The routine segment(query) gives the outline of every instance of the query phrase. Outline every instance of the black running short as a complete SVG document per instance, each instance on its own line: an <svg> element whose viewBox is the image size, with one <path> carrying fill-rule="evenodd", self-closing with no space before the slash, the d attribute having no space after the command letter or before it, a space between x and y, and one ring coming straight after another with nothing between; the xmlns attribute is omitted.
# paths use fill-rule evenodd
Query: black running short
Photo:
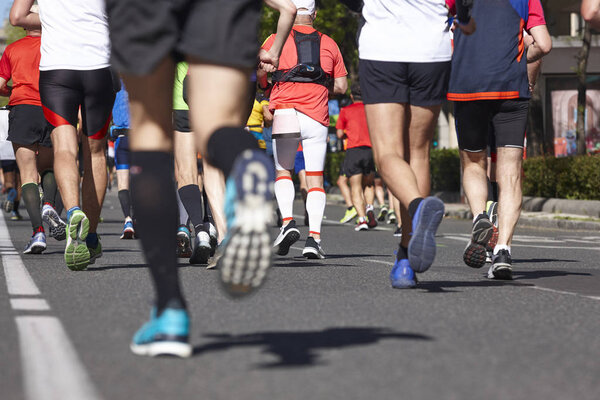
<svg viewBox="0 0 600 400"><path fill-rule="evenodd" d="M18 166L16 160L2 160L1 162L0 160L0 165L4 173L18 171Z"/></svg>
<svg viewBox="0 0 600 400"><path fill-rule="evenodd" d="M494 100L460 101L454 102L455 117L459 148L463 150L476 152L486 150L490 139L490 132L492 128L495 135L495 148L508 147L523 148L529 107L529 99L516 99L512 100Z"/></svg>
<svg viewBox="0 0 600 400"><path fill-rule="evenodd" d="M424 107L440 105L446 99L450 70L450 62L413 63L366 60L360 59L359 64L359 74L362 97L365 104L391 103L406 103L411 105Z"/></svg>
<svg viewBox="0 0 600 400"><path fill-rule="evenodd" d="M344 160L344 171L348 177L360 174L367 175L371 174L375 172L375 165L373 155L372 148L367 146L362 146L351 148L346 150L346 156Z"/></svg>
<svg viewBox="0 0 600 400"><path fill-rule="evenodd" d="M119 71L139 75L146 75L153 71L166 56L173 55L177 61L182 55L188 55L208 63L243 68L256 68L259 41L257 33L262 4L261 0L162 0L158 1L138 0L106 0L112 49L112 63Z"/></svg>
<svg viewBox="0 0 600 400"><path fill-rule="evenodd" d="M115 142L115 164L117 170L126 169L130 169L130 154L129 137L125 135L119 136Z"/></svg>
<svg viewBox="0 0 600 400"><path fill-rule="evenodd" d="M48 122L54 127L65 125L71 125L77 127L79 110L81 106L83 134L93 139L102 139L106 136L111 118L112 109L117 88L120 84L118 79L109 68L94 70L58 70L40 71L40 79L39 83L41 100L44 114Z"/></svg>
<svg viewBox="0 0 600 400"><path fill-rule="evenodd" d="M23 104L10 107L9 116L9 127L7 140L15 144L22 145L29 145L38 144L45 147L52 147L51 134L52 128L46 120L41 106L29 105Z"/></svg>
<svg viewBox="0 0 600 400"><path fill-rule="evenodd" d="M191 130L189 118L189 110L173 110L173 130L181 132L192 132Z"/></svg>

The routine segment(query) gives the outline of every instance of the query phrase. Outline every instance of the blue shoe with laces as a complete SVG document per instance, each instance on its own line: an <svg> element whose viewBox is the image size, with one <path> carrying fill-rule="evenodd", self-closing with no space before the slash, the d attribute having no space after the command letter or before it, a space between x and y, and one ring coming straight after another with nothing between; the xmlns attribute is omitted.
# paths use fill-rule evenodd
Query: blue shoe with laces
<svg viewBox="0 0 600 400"><path fill-rule="evenodd" d="M408 259L395 260L396 261L390 273L390 280L393 288L402 289L409 288L413 288L417 286L417 280L414 272L411 267Z"/></svg>
<svg viewBox="0 0 600 400"><path fill-rule="evenodd" d="M156 315L156 310L152 309L150 321L143 325L135 334L130 345L131 350L135 355L156 356L165 355L186 358L192 354L192 348L188 341L189 339L189 330L190 322L188 314L185 309L171 308L165 308L159 316Z"/></svg>
<svg viewBox="0 0 600 400"><path fill-rule="evenodd" d="M413 232L408 248L408 258L411 267L415 272L420 273L424 272L429 269L435 259L436 249L435 235L438 227L442 220L444 215L444 205L442 201L435 197L427 197L421 201L413 217L412 222Z"/></svg>

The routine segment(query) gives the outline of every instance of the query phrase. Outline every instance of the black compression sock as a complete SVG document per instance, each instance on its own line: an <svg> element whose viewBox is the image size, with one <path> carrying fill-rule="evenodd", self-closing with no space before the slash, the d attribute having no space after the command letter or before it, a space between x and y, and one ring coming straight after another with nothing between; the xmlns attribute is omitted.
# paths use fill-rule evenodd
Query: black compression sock
<svg viewBox="0 0 600 400"><path fill-rule="evenodd" d="M490 182L491 187L492 191L492 201L498 202L498 183L496 182Z"/></svg>
<svg viewBox="0 0 600 400"><path fill-rule="evenodd" d="M419 197L411 201L411 202L409 205L408 209L411 219L413 218L419 205L423 199Z"/></svg>
<svg viewBox="0 0 600 400"><path fill-rule="evenodd" d="M257 142L253 136L240 127L224 127L216 130L211 136L208 141L207 148L207 160L213 165L223 171L225 178L228 177L239 154L248 149L259 149Z"/></svg>
<svg viewBox="0 0 600 400"><path fill-rule="evenodd" d="M123 190L119 190L118 192L118 196L124 217L127 218L127 217L131 217L131 201L130 194L129 190L125 189Z"/></svg>
<svg viewBox="0 0 600 400"><path fill-rule="evenodd" d="M408 257L408 248L401 245L399 245L396 256L397 260L407 259Z"/></svg>
<svg viewBox="0 0 600 400"><path fill-rule="evenodd" d="M33 229L39 228L42 224L42 220L40 210L40 195L37 183L27 183L22 186L22 199L24 200L26 208L30 218ZM15 210L18 210L18 204L15 200Z"/></svg>
<svg viewBox="0 0 600 400"><path fill-rule="evenodd" d="M202 194L204 213L204 217L203 221L205 222L209 222L214 224L213 220L212 213L208 199L205 189L202 190Z"/></svg>
<svg viewBox="0 0 600 400"><path fill-rule="evenodd" d="M202 197L198 185L191 184L181 187L178 191L181 201L185 208L194 227L196 234L203 228L202 205Z"/></svg>
<svg viewBox="0 0 600 400"><path fill-rule="evenodd" d="M156 306L159 314L170 301L176 301L185 307L180 287L176 262L176 255L177 205L173 175L174 162L170 154L162 152L131 152L131 196L137 219L137 227L147 263L148 263L156 291Z"/></svg>
<svg viewBox="0 0 600 400"><path fill-rule="evenodd" d="M43 204L49 204L55 208L56 203L56 199L58 191L57 189L57 185L54 173L52 170L47 170L42 173L41 178L42 187L43 191Z"/></svg>

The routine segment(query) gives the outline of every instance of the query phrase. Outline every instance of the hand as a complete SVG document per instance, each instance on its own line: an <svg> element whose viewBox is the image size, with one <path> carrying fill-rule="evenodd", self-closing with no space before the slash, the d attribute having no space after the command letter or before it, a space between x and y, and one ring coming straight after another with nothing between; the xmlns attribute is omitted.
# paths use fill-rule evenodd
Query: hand
<svg viewBox="0 0 600 400"><path fill-rule="evenodd" d="M276 71L278 67L279 63L279 57L270 53L264 49L260 49L259 54L259 68L267 72L271 73Z"/></svg>
<svg viewBox="0 0 600 400"><path fill-rule="evenodd" d="M471 17L468 23L466 24L462 24L455 20L455 23L462 32L462 33L466 35L470 35L474 33L476 30L476 24L474 18Z"/></svg>

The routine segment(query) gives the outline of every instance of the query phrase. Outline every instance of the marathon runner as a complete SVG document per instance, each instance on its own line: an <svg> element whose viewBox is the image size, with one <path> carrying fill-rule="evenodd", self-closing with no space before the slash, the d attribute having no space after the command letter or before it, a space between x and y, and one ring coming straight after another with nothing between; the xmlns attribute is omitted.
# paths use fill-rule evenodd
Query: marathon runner
<svg viewBox="0 0 600 400"><path fill-rule="evenodd" d="M326 153L329 121L328 104L328 95L330 91L334 94L344 94L347 89L346 71L342 56L336 43L330 37L315 30L313 24L317 14L314 0L293 0L298 10L292 32L286 39L279 68L273 75L274 85L271 94L269 108L274 111L274 118L272 136L277 177L275 185L275 193L283 221L280 233L274 244L277 254L286 255L290 247L300 236L293 218L293 206L295 191L291 176L299 142L302 141L302 145L308 190L306 205L309 221L309 234L302 252L304 257L312 259L321 259L326 257L321 245L321 227L326 201L323 177L323 172ZM278 37L272 34L263 45L263 49L269 50Z"/></svg>
<svg viewBox="0 0 600 400"><path fill-rule="evenodd" d="M268 157L257 147L256 142L244 129L249 76L257 61L257 30L262 2L254 0L220 0L164 2L150 2L146 0L107 0L112 46L112 60L122 73L130 95L132 118L131 147L132 151L131 188L138 229L157 295L150 319L134 336L130 349L136 354L152 356L162 354L189 357L192 351L189 341L189 317L179 281L175 255L175 235L177 226L176 199L173 181L173 160L172 97L163 94L173 92L175 65L174 56L184 54L189 64L189 93L190 115L199 151L205 159L219 169L227 179L226 208L228 232L219 250L221 254L218 265L223 286L228 293L239 296L248 294L261 285L272 260L267 226L272 213L272 183L274 179L273 167ZM270 71L277 67L279 56L295 15L295 7L287 0L268 0L267 4L280 10L279 34L281 38L269 52L260 52L260 66Z"/></svg>
<svg viewBox="0 0 600 400"><path fill-rule="evenodd" d="M110 116L118 83L109 67L110 45L108 37L108 30L103 0L39 0L40 14L29 12L34 0L15 0L11 14L11 24L31 29L42 27L43 33L41 44L40 75L39 87L44 115L53 128L51 136L54 149L54 169L62 200L67 211L67 241L64 254L66 266L73 270L82 270L102 255L102 248L96 231L107 185L106 149L106 136L110 120ZM77 163L77 121L81 109L83 135L82 140L84 172L80 203L79 175Z"/></svg>
<svg viewBox="0 0 600 400"><path fill-rule="evenodd" d="M29 215L33 230L32 238L23 250L25 254L38 254L46 250L46 238L42 220L48 224L50 236L58 240L64 240L66 236L65 224L54 209L57 190L57 186L52 168L53 160L52 144L50 136L52 128L45 119L41 104L39 90L39 73L41 29L27 29L25 37L9 45L4 52L0 61L0 85L2 92L6 89L10 90L9 110L10 108L8 139L12 143L20 176L22 196ZM38 182L40 176L44 194L43 204L41 204ZM32 6L31 12L37 13L37 6ZM12 79L12 87L7 87L7 82Z"/></svg>
<svg viewBox="0 0 600 400"><path fill-rule="evenodd" d="M581 9L581 14L584 19L587 23L591 24L593 28L597 30L600 29L600 0L582 0Z"/></svg>
<svg viewBox="0 0 600 400"><path fill-rule="evenodd" d="M494 227L486 211L487 190L486 173L486 159L490 124L492 125L497 149L496 174L499 195L498 208L498 240L493 249L492 264L487 276L497 279L512 279L511 240L520 214L522 198L521 184L524 138L532 87L528 75L528 64L537 61L551 50L552 42L546 27L542 6L539 0L479 0L474 4L472 12L481 28L473 36L465 37L460 31L455 32L454 51L448 99L455 101L455 116L463 175L463 187L474 217L470 241L463 254L464 261L469 267L480 268L485 264L488 243L493 234ZM530 45L526 47L523 28L531 35ZM496 49L492 53L484 49Z"/></svg>

